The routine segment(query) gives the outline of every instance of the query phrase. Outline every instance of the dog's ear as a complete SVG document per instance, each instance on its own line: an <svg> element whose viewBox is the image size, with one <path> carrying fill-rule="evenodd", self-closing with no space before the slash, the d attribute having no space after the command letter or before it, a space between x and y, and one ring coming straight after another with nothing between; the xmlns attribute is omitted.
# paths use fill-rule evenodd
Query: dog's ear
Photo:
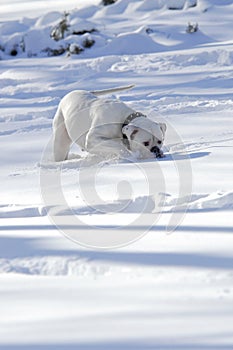
<svg viewBox="0 0 233 350"><path fill-rule="evenodd" d="M159 123L159 125L163 135L164 136L167 129L167 127L165 123Z"/></svg>
<svg viewBox="0 0 233 350"><path fill-rule="evenodd" d="M139 130L138 128L132 125L127 125L123 127L122 132L124 134L127 136L128 140L133 140L134 138L134 137Z"/></svg>

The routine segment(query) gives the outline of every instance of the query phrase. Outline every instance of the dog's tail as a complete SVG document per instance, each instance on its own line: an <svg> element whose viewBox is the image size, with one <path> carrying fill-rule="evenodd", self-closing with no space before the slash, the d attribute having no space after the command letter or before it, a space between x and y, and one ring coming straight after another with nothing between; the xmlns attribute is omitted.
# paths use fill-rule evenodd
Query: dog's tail
<svg viewBox="0 0 233 350"><path fill-rule="evenodd" d="M93 91L91 91L91 93L97 96L108 94L116 92L118 92L130 89L134 87L136 85L130 85L126 86L118 87L114 88L101 90Z"/></svg>

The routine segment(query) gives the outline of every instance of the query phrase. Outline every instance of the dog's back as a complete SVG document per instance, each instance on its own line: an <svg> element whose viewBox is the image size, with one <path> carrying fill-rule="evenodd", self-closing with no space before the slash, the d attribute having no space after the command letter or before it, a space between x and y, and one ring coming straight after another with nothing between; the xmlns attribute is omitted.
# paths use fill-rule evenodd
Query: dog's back
<svg viewBox="0 0 233 350"><path fill-rule="evenodd" d="M133 87L133 85L103 90L89 92L84 90L76 90L71 92L64 96L60 102L53 122L54 140L54 157L56 161L67 159L69 148L72 142L76 142L81 147L85 150L86 142L86 136L92 127L101 124L99 123L105 124L113 118L113 121L121 122L121 118L123 120L125 115L130 114L131 109L119 101L115 100L98 99L98 96L104 95L129 89ZM112 103L117 108L110 108ZM104 108L105 105L108 108Z"/></svg>

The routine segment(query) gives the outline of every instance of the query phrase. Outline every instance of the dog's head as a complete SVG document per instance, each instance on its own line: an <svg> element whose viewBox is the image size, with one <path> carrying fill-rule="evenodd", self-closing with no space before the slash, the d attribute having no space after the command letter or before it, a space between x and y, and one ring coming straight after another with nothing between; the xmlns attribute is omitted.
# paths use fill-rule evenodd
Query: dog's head
<svg viewBox="0 0 233 350"><path fill-rule="evenodd" d="M165 135L166 129L166 123L157 123L147 118L140 117L133 120L127 125L123 127L122 132L127 138L129 143L129 147L132 152L136 152L139 158L148 158L152 156L159 158L163 157L163 153L161 149L164 142Z"/></svg>

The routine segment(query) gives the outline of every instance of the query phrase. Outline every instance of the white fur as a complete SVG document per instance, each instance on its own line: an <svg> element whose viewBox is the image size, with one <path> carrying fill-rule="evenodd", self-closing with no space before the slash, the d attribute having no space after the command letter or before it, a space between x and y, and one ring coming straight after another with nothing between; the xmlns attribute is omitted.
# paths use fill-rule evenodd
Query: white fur
<svg viewBox="0 0 233 350"><path fill-rule="evenodd" d="M135 111L119 100L99 98L96 96L133 87L133 86L100 91L89 92L81 90L72 91L65 96L61 101L59 105L53 121L53 148L55 161L62 161L67 159L70 146L74 141L84 150L102 157L119 157L124 154L128 154L129 150L125 146L122 141L122 126L128 116ZM128 137L130 150L135 151L139 151L139 158L148 158L148 151L142 143L146 136L145 134L150 130L150 137L155 138L152 142L154 146L155 139L160 138L164 139L164 136L160 125L146 118L137 118L130 123L123 131ZM130 132L127 128L138 129L133 142L130 137Z"/></svg>

